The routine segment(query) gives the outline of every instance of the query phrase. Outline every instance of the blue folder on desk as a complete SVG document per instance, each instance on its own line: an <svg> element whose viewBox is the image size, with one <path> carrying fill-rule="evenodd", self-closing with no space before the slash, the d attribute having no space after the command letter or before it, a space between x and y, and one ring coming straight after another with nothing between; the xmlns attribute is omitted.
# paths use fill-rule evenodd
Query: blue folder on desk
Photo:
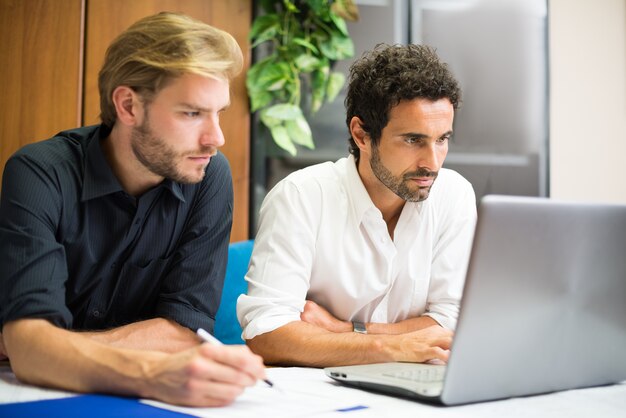
<svg viewBox="0 0 626 418"><path fill-rule="evenodd" d="M67 398L17 403L0 405L0 417L21 418L37 418L41 417L50 418L102 418L106 417L125 418L179 418L190 417L189 415L157 408L140 402L136 399L101 395L83 395Z"/></svg>

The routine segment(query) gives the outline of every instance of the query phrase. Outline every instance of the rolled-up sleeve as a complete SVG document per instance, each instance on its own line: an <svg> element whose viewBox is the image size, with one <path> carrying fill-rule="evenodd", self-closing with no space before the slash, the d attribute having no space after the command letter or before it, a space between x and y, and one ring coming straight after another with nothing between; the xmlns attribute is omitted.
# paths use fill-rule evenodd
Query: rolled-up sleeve
<svg viewBox="0 0 626 418"><path fill-rule="evenodd" d="M213 333L216 313L219 307L227 262L229 240L232 223L233 193L232 179L227 161L222 154L217 154L208 166L202 186L193 198L192 207L177 248L173 255L162 283L156 308L156 316L168 318L194 331L201 327Z"/></svg>
<svg viewBox="0 0 626 418"><path fill-rule="evenodd" d="M24 155L15 155L5 165L0 203L0 322L2 326L9 321L27 317L47 319L58 326L70 328L72 324L72 316L65 303L65 285L68 275L64 246L58 243L55 236L61 211L61 194L52 169L43 166Z"/></svg>
<svg viewBox="0 0 626 418"><path fill-rule="evenodd" d="M314 197L302 195L294 184L284 181L275 187L267 196L263 203L260 213L259 231L256 237L250 265L246 278L248 282L248 293L239 297L237 304L237 317L243 329L243 339L251 339L258 335L272 331L290 322L298 321L304 306L309 288L315 250L315 235L320 211Z"/></svg>

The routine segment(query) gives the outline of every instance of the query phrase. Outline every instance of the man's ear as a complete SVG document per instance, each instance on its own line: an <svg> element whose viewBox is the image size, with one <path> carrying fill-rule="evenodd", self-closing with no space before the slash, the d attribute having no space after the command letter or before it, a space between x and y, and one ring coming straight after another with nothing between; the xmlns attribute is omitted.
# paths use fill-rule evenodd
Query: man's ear
<svg viewBox="0 0 626 418"><path fill-rule="evenodd" d="M371 142L369 135L363 128L363 123L359 117L353 116L350 122L350 132L353 139L361 152L368 153Z"/></svg>
<svg viewBox="0 0 626 418"><path fill-rule="evenodd" d="M127 86L119 86L112 92L112 100L115 107L116 108L117 120L125 125L135 126L141 123L142 113L142 103L137 94L134 90Z"/></svg>

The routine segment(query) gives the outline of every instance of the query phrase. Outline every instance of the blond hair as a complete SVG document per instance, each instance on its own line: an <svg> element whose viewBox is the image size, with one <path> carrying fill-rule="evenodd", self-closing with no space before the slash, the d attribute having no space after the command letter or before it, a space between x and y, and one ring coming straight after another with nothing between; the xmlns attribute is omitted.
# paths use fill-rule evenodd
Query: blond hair
<svg viewBox="0 0 626 418"><path fill-rule="evenodd" d="M243 59L241 49L233 37L226 32L181 14L163 12L139 20L116 38L107 49L103 66L98 79L102 122L110 127L114 125L117 115L112 99L112 93L117 87L122 85L130 87L141 95L143 100L149 102L153 96L164 87L169 80L189 73L213 78L230 80L240 72L243 66Z"/></svg>

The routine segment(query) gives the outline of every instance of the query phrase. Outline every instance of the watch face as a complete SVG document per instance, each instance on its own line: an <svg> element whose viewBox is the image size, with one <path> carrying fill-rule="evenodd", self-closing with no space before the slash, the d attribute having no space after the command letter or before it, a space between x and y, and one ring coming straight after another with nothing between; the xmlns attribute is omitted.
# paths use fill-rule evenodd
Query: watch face
<svg viewBox="0 0 626 418"><path fill-rule="evenodd" d="M365 324L360 322L353 322L353 331L359 333L366 334L367 332Z"/></svg>

